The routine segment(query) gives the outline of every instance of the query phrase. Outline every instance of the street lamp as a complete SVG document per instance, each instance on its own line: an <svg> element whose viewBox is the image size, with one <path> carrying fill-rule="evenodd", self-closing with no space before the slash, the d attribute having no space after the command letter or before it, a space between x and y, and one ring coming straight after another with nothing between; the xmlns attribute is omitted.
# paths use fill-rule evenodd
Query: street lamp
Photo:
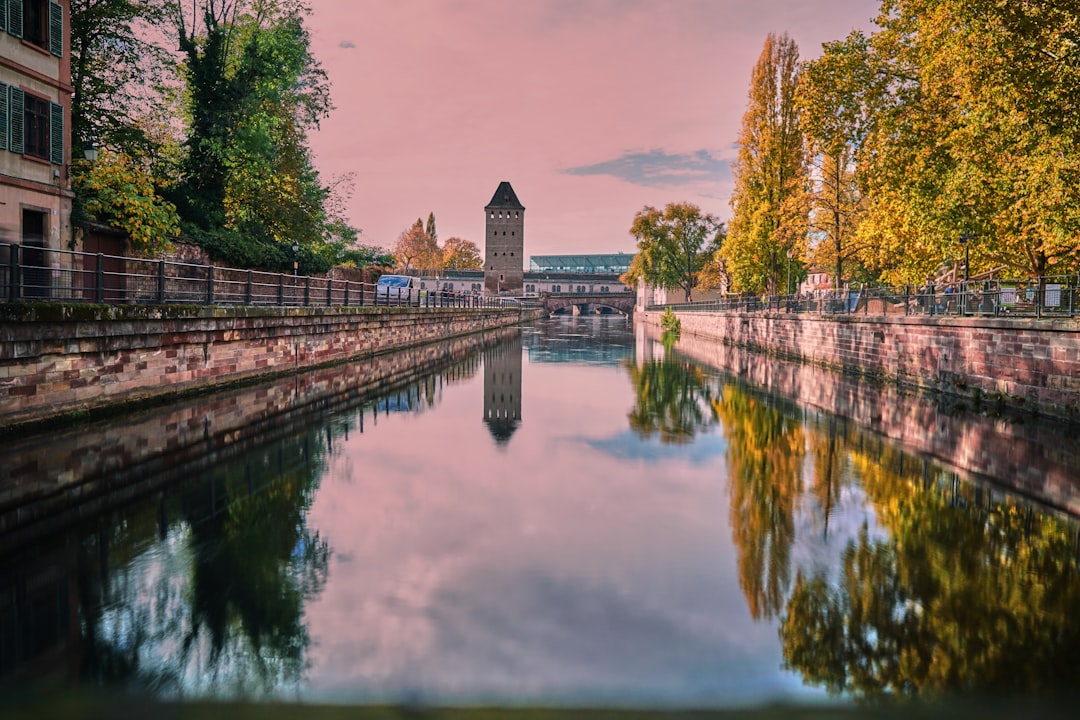
<svg viewBox="0 0 1080 720"><path fill-rule="evenodd" d="M299 245L296 240L292 245L292 250L294 257L294 276L298 275L298 259Z"/></svg>
<svg viewBox="0 0 1080 720"><path fill-rule="evenodd" d="M84 157L88 162L93 163L97 160L98 154L98 149L92 140L88 141L84 147Z"/></svg>
<svg viewBox="0 0 1080 720"><path fill-rule="evenodd" d="M968 262L969 258L968 245L968 241L974 237L972 234L963 234L959 237L959 241L964 247L965 254L964 259L964 278L965 286L969 278L969 266Z"/></svg>
<svg viewBox="0 0 1080 720"><path fill-rule="evenodd" d="M959 237L959 241L964 247L964 277L963 290L961 298L962 313L966 315L967 309L967 304L969 289L968 285L969 281L969 240L973 238L973 235L964 233Z"/></svg>
<svg viewBox="0 0 1080 720"><path fill-rule="evenodd" d="M794 249L788 249L786 253L787 259L787 293L789 296L792 294L791 279L791 260L794 253Z"/></svg>

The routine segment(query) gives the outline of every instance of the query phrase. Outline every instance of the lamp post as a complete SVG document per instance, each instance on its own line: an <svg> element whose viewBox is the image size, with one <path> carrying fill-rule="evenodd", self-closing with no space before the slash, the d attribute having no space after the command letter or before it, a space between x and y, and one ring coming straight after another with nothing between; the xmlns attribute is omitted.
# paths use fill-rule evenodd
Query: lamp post
<svg viewBox="0 0 1080 720"><path fill-rule="evenodd" d="M786 253L787 261L787 293L789 296L792 294L791 277L791 261L793 254L793 249L788 249Z"/></svg>
<svg viewBox="0 0 1080 720"><path fill-rule="evenodd" d="M98 156L98 149L92 139L86 143L83 150L85 159L89 162L92 163L96 161Z"/></svg>
<svg viewBox="0 0 1080 720"><path fill-rule="evenodd" d="M961 301L963 312L966 316L967 307L969 272L969 241L974 236L965 233L959 237L959 241L964 247L964 281Z"/></svg>
<svg viewBox="0 0 1080 720"><path fill-rule="evenodd" d="M294 258L294 277L298 275L298 259L299 245L296 240L292 245L292 250Z"/></svg>

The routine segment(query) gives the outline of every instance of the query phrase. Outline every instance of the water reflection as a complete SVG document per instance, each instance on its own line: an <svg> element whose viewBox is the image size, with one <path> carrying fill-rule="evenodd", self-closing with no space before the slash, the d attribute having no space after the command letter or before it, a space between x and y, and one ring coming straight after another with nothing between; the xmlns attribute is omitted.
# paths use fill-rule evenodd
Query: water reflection
<svg viewBox="0 0 1080 720"><path fill-rule="evenodd" d="M689 358L699 347L690 341L690 354L668 348L664 360L629 371L638 388L646 376L672 372L665 382L709 398L726 435L732 535L738 549L738 578L752 616L758 620L778 616L785 666L832 693L862 698L895 695L934 697L975 691L1031 695L1073 692L1080 677L1080 566L1080 527L1075 519L1021 497L1033 485L1026 475L1008 491L999 483L1015 483L1017 478L974 476L889 444L881 435L833 414L807 413L791 400L770 396L737 376ZM995 432L1012 437L1013 443L999 449L997 457L1037 457L1046 475L1069 480L1045 500L1069 505L1080 477L1073 455L1023 442L1028 437L1043 437L1037 423L1009 426L990 420ZM890 411L932 418L931 428L952 436L988 427L982 416L936 410L926 399L907 397ZM818 372L770 361L757 367L789 391L807 387L794 379ZM827 391L861 400L839 406L862 411L875 387L835 378L848 391ZM738 360L732 365L745 376L757 360L732 349L706 351ZM843 516L843 505L859 495L868 514ZM989 465L984 452L965 453L981 470ZM678 408L684 402L679 396L656 394ZM830 542L830 520L841 521ZM811 385L820 397L821 375ZM939 447L936 439L926 439L930 450ZM887 387L876 390L897 400Z"/></svg>
<svg viewBox="0 0 1080 720"><path fill-rule="evenodd" d="M434 703L715 706L823 696L930 695L984 688L1035 693L1068 690L1077 678L1077 522L1065 510L1074 506L1077 450L1040 447L1041 428L946 412L893 392L682 339L671 348L610 318L546 323L334 368L10 445L0 509L0 684L85 684L144 690L163 697L274 698L367 703L418 697ZM1049 493L1027 473L1011 476L1021 457L1054 482Z"/></svg>

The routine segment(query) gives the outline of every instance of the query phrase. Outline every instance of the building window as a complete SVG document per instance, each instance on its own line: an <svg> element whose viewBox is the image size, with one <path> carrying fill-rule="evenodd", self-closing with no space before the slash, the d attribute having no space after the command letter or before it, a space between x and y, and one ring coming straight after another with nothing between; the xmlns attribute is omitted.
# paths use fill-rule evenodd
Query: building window
<svg viewBox="0 0 1080 720"><path fill-rule="evenodd" d="M47 0L23 0L23 39L44 49L48 49L48 16L49 10Z"/></svg>
<svg viewBox="0 0 1080 720"><path fill-rule="evenodd" d="M24 150L25 154L46 160L50 160L50 106L48 100L26 93L24 103Z"/></svg>

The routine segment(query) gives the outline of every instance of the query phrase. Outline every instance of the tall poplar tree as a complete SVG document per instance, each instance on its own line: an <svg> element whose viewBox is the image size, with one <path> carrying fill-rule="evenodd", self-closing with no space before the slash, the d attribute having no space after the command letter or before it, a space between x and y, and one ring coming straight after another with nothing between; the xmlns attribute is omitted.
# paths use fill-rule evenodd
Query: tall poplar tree
<svg viewBox="0 0 1080 720"><path fill-rule="evenodd" d="M859 156L868 126L866 93L870 85L867 39L861 31L854 31L845 41L826 43L822 57L803 65L798 88L798 102L811 165L812 186L809 220L809 260L818 266L832 267L834 286L838 289L843 286L849 262L858 262L866 247L857 234L864 204L857 173Z"/></svg>
<svg viewBox="0 0 1080 720"><path fill-rule="evenodd" d="M808 172L796 96L799 73L798 47L786 33L780 37L770 33L752 73L747 107L738 140L739 152L734 168L735 188L731 202L733 213L728 235L722 251L735 290L776 294L789 252L796 252L806 236Z"/></svg>

